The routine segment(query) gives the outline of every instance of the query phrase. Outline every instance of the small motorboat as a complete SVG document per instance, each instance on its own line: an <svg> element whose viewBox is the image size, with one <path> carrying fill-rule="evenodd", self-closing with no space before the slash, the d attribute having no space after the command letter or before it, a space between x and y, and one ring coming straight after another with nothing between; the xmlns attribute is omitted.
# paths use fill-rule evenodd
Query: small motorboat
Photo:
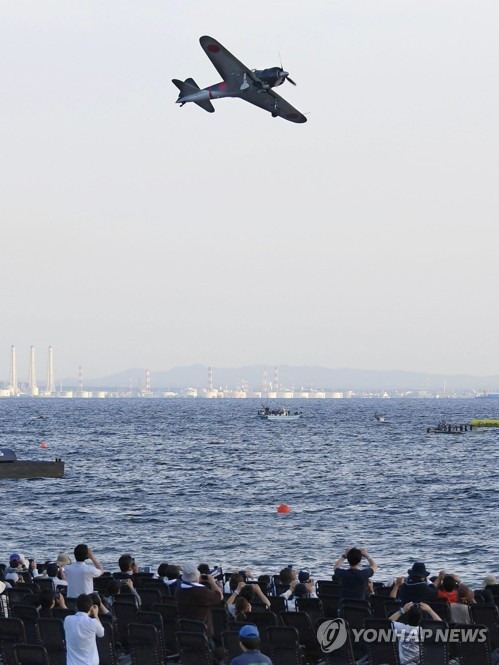
<svg viewBox="0 0 499 665"><path fill-rule="evenodd" d="M438 424L436 427L427 427L427 434L446 434L450 435L461 434L473 430L473 426L470 424L450 424L442 420Z"/></svg>
<svg viewBox="0 0 499 665"><path fill-rule="evenodd" d="M374 417L376 421L376 422L384 424L385 424L389 421L387 421L385 416L377 413L375 413Z"/></svg>
<svg viewBox="0 0 499 665"><path fill-rule="evenodd" d="M297 411L293 412L289 409L285 408L279 409L270 409L268 406L258 411L257 415L261 419L272 421L285 421L296 420L302 417L302 412Z"/></svg>

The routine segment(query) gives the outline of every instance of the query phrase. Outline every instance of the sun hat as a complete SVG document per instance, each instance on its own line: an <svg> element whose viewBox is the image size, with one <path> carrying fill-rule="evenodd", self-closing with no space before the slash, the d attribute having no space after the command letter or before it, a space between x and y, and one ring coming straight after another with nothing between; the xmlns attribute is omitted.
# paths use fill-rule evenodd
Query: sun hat
<svg viewBox="0 0 499 665"><path fill-rule="evenodd" d="M58 564L63 567L71 564L71 560L69 556L63 552L60 552L57 557L56 562Z"/></svg>
<svg viewBox="0 0 499 665"><path fill-rule="evenodd" d="M415 562L412 567L412 568L408 570L409 577L418 577L425 578L429 576L430 572L426 568L424 562Z"/></svg>
<svg viewBox="0 0 499 665"><path fill-rule="evenodd" d="M242 638L259 638L259 632L256 626L248 624L242 627L239 632L239 636Z"/></svg>

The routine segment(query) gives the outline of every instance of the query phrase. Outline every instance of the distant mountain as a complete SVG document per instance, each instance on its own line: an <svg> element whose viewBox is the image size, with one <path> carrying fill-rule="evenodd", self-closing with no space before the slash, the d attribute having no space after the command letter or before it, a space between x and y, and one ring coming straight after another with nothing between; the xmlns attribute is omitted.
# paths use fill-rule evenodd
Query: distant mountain
<svg viewBox="0 0 499 665"><path fill-rule="evenodd" d="M312 389L337 391L354 390L372 391L389 390L428 390L433 391L456 390L497 391L499 387L499 376L480 377L468 375L453 375L431 374L403 371L383 371L342 368L333 369L315 366L301 366L279 365L279 384L282 389ZM176 367L160 372L151 372L151 388L156 389L167 389L176 390L189 387L198 388L207 387L208 367L200 364ZM252 365L235 368L213 368L213 383L214 387L233 388L247 384L252 390L261 390L264 371L267 370L267 378L271 383L274 379L274 366ZM145 369L135 368L104 377L85 381L85 388L127 389L131 384L134 388L145 385ZM76 379L63 380L64 386L77 385Z"/></svg>

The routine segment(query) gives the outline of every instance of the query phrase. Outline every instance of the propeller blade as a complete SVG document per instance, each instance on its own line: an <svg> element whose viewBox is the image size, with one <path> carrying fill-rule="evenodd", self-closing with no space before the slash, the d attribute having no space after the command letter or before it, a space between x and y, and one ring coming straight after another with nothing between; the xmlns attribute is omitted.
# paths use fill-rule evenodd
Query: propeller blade
<svg viewBox="0 0 499 665"><path fill-rule="evenodd" d="M295 86L297 85L295 81L293 80L288 76L287 75L286 79L288 82Z"/></svg>

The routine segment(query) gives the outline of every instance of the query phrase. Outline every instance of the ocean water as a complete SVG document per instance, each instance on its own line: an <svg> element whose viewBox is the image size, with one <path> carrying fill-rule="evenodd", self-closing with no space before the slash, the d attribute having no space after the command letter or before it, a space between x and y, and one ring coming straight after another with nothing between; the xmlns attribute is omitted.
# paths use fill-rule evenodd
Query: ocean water
<svg viewBox="0 0 499 665"><path fill-rule="evenodd" d="M251 566L256 573L275 572L287 565L309 568L316 579L331 575L333 563L348 545L365 546L381 567L374 579L386 581L406 572L415 560L424 560L431 573L446 569L477 585L486 573L499 573L497 520L499 497L499 430L451 436L428 436L425 428L443 419L459 423L474 417L499 417L499 400L295 400L284 404L305 412L301 421L274 423L257 419L258 400L58 400L0 399L0 447L12 447L20 459L65 459L65 479L0 480L0 502L3 527L0 542L0 563L16 550L41 561L72 550L80 542L87 542L107 569L116 570L119 555L132 552L140 566L193 561L237 569ZM288 503L292 512L282 515L275 511L279 503ZM377 424L374 412L382 412L390 423Z"/></svg>

